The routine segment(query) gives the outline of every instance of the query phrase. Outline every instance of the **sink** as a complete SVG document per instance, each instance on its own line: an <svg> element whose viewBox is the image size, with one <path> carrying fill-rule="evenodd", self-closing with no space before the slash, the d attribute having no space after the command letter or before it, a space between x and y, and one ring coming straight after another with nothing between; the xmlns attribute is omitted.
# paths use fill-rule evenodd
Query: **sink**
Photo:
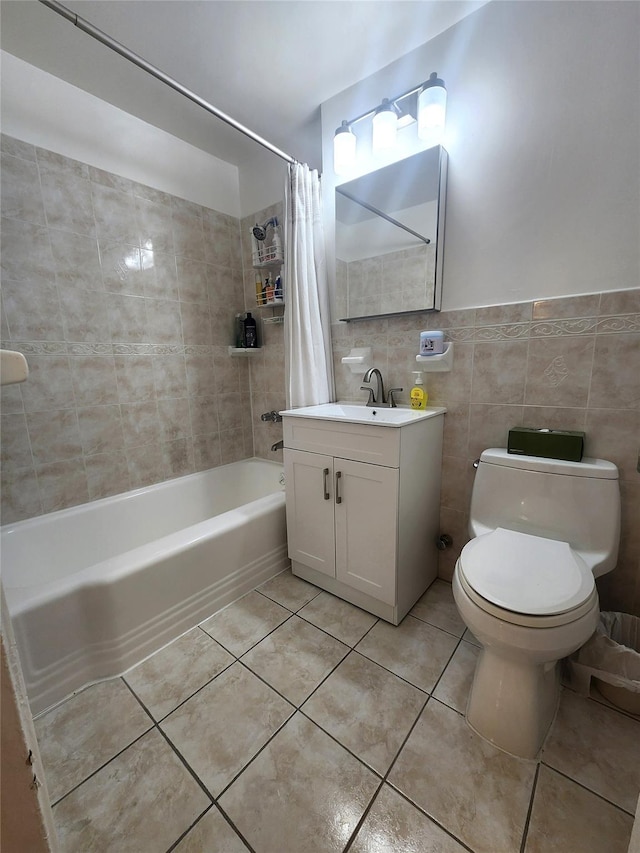
<svg viewBox="0 0 640 853"><path fill-rule="evenodd" d="M314 406L303 407L279 412L283 416L311 418L350 423L366 423L388 427L400 427L444 413L447 410L442 407L432 407L421 411L403 407L389 408L370 407L353 403L327 403Z"/></svg>

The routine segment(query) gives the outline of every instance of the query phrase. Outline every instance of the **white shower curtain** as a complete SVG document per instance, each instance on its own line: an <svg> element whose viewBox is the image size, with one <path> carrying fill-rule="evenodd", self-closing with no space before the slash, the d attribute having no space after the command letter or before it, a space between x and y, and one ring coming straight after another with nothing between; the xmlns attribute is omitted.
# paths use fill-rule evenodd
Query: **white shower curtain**
<svg viewBox="0 0 640 853"><path fill-rule="evenodd" d="M333 366L330 333L330 315L323 228L320 179L316 170L310 170L307 164L295 164L289 165L289 178L285 194L285 363L287 408L292 408L328 402L334 400Z"/></svg>

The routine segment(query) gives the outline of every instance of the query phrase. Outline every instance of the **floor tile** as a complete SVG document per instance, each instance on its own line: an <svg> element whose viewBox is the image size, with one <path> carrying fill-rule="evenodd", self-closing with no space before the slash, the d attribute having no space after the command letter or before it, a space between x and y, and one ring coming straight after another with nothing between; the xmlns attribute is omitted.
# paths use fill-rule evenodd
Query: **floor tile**
<svg viewBox="0 0 640 853"><path fill-rule="evenodd" d="M252 591L202 623L200 627L238 658L291 616L291 612L258 592Z"/></svg>
<svg viewBox="0 0 640 853"><path fill-rule="evenodd" d="M558 770L631 813L635 810L640 788L640 722L605 706L564 689L562 693L558 714L545 744L542 755L543 762Z"/></svg>
<svg viewBox="0 0 640 853"><path fill-rule="evenodd" d="M403 853L464 853L465 848L389 786L383 785L375 800L348 853L389 853L396 851Z"/></svg>
<svg viewBox="0 0 640 853"><path fill-rule="evenodd" d="M302 707L303 712L381 775L386 773L427 699L427 695L356 652L351 652L347 657Z"/></svg>
<svg viewBox="0 0 640 853"><path fill-rule="evenodd" d="M237 834L217 808L213 806L186 835L174 849L173 853L215 853L247 853L248 849Z"/></svg>
<svg viewBox="0 0 640 853"><path fill-rule="evenodd" d="M441 580L436 579L409 612L414 616L451 633L458 637L462 637L466 627L460 616L453 597L451 584Z"/></svg>
<svg viewBox="0 0 640 853"><path fill-rule="evenodd" d="M293 575L290 569L273 578L257 588L260 592L293 612L295 612L319 594L320 590L304 580Z"/></svg>
<svg viewBox="0 0 640 853"><path fill-rule="evenodd" d="M120 678L94 684L37 719L35 724L40 750L46 773L49 794L52 802L56 801L150 728L154 723Z"/></svg>
<svg viewBox="0 0 640 853"><path fill-rule="evenodd" d="M467 703L473 682L476 664L480 651L478 647L462 640L459 645L444 672L433 694L440 701L463 714L466 712Z"/></svg>
<svg viewBox="0 0 640 853"><path fill-rule="evenodd" d="M293 710L289 704L241 664L236 662L165 719L160 726L213 796L217 796L223 790L284 722Z"/></svg>
<svg viewBox="0 0 640 853"><path fill-rule="evenodd" d="M525 853L566 853L574 850L583 853L627 853L633 818L629 815L577 784L545 766L541 766L535 793L525 849Z"/></svg>
<svg viewBox="0 0 640 853"><path fill-rule="evenodd" d="M388 669L423 690L431 691L446 665L458 642L457 638L411 616L407 616L398 627L380 620L356 647L357 651Z"/></svg>
<svg viewBox="0 0 640 853"><path fill-rule="evenodd" d="M326 592L322 592L311 601L298 611L298 615L327 632L352 648L378 620L376 617Z"/></svg>
<svg viewBox="0 0 640 853"><path fill-rule="evenodd" d="M520 849L537 764L514 758L493 747L471 731L461 715L431 698L416 724L389 775L389 781L455 836L478 853L511 853Z"/></svg>
<svg viewBox="0 0 640 853"><path fill-rule="evenodd" d="M142 737L54 807L53 814L61 849L68 853L104 853L111 850L120 853L136 853L167 850L210 804L209 799L183 765L159 732L154 729Z"/></svg>
<svg viewBox="0 0 640 853"><path fill-rule="evenodd" d="M160 720L233 662L235 658L227 652L215 641L197 627L179 638L125 674L124 679L156 720Z"/></svg>
<svg viewBox="0 0 640 853"><path fill-rule="evenodd" d="M295 705L299 706L334 668L349 651L349 647L330 636L297 616L293 616L242 657L242 662Z"/></svg>
<svg viewBox="0 0 640 853"><path fill-rule="evenodd" d="M379 779L367 768L299 712L286 725L221 797L220 805L250 844L261 853L341 853L378 787Z"/></svg>

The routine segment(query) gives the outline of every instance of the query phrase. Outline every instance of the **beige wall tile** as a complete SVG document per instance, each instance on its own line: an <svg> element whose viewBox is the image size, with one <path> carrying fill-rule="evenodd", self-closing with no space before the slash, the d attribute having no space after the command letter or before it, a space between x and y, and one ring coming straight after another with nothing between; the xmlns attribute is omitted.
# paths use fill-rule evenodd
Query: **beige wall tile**
<svg viewBox="0 0 640 853"><path fill-rule="evenodd" d="M51 512L84 503L89 499L87 480L82 457L78 457L69 460L52 462L35 466L39 489L44 512Z"/></svg>
<svg viewBox="0 0 640 853"><path fill-rule="evenodd" d="M131 487L127 460L124 452L115 451L95 454L85 457L84 461L89 494L91 500L102 498L128 491Z"/></svg>
<svg viewBox="0 0 640 853"><path fill-rule="evenodd" d="M527 367L525 401L527 405L564 406L584 407L587 403L592 369L595 340L595 336L581 336L574 338L563 336L559 338L532 339L529 343Z"/></svg>
<svg viewBox="0 0 640 853"><path fill-rule="evenodd" d="M52 410L28 413L26 417L34 464L39 464L81 457L82 453L82 446L77 414L75 409Z"/></svg>
<svg viewBox="0 0 640 853"><path fill-rule="evenodd" d="M3 151L1 158L0 174L1 180L0 200L2 215L7 218L24 220L41 226L46 224L38 171L35 161L12 156Z"/></svg>
<svg viewBox="0 0 640 853"><path fill-rule="evenodd" d="M19 469L12 471L3 467L2 482L2 503L1 518L2 524L8 524L38 515L44 512L35 470L31 467Z"/></svg>
<svg viewBox="0 0 640 853"><path fill-rule="evenodd" d="M636 409L640 408L640 371L638 367L640 348L640 333L633 334L605 335L596 335L593 369L589 397L589 406L595 408L605 408Z"/></svg>
<svg viewBox="0 0 640 853"><path fill-rule="evenodd" d="M533 302L532 313L532 320L538 320L589 317L597 316L600 302L599 293L590 295L539 300Z"/></svg>
<svg viewBox="0 0 640 853"><path fill-rule="evenodd" d="M109 355L82 355L69 358L75 403L80 407L118 403L118 391L114 358Z"/></svg>
<svg viewBox="0 0 640 853"><path fill-rule="evenodd" d="M524 402L525 374L527 343L519 341L492 343L476 343L474 349L471 403L516 404Z"/></svg>

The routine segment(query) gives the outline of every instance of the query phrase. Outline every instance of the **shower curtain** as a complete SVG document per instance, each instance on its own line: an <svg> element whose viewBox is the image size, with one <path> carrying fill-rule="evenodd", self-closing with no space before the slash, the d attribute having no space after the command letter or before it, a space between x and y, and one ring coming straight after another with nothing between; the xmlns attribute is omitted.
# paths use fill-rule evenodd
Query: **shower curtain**
<svg viewBox="0 0 640 853"><path fill-rule="evenodd" d="M316 170L310 170L306 164L290 164L285 198L285 289L287 306L285 313L285 364L287 409L333 401L334 395L333 366L330 333L330 315L322 215L320 179Z"/></svg>

